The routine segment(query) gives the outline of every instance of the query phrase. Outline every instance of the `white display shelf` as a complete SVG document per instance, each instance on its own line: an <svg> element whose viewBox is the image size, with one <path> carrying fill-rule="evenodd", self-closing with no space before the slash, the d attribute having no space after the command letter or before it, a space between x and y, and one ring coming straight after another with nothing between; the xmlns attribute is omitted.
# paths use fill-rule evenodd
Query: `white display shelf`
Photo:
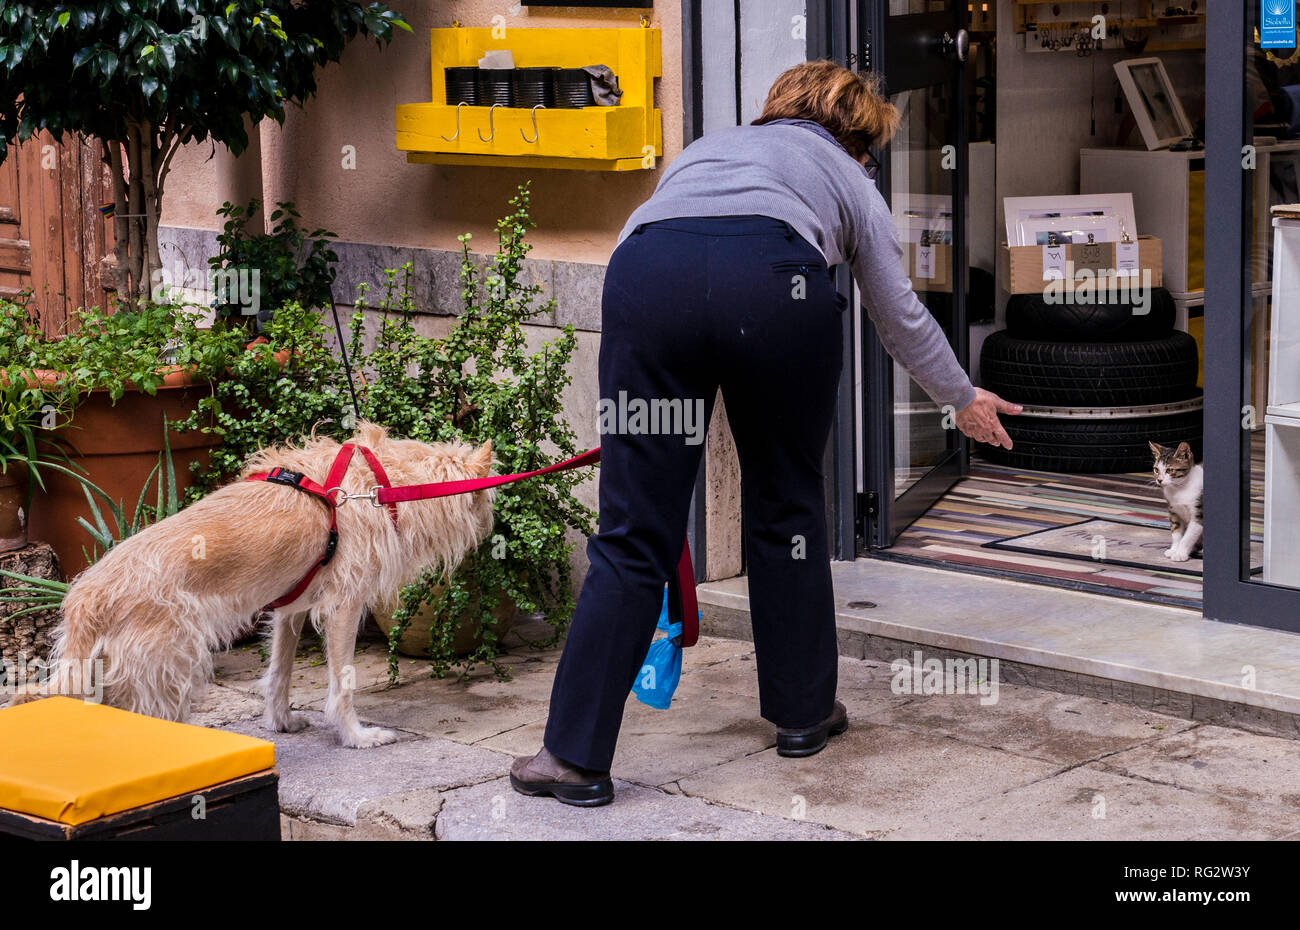
<svg viewBox="0 0 1300 930"><path fill-rule="evenodd" d="M1300 426L1300 403L1282 405L1269 405L1266 409L1266 422L1273 423L1283 426Z"/></svg>
<svg viewBox="0 0 1300 930"><path fill-rule="evenodd" d="M1296 311L1300 301L1300 220L1275 218L1273 222L1274 234L1274 294L1271 333L1268 401L1269 407L1286 407L1300 402L1300 316Z"/></svg>
<svg viewBox="0 0 1300 930"><path fill-rule="evenodd" d="M1270 335L1270 357L1265 425L1265 509L1263 581L1270 583L1300 587L1300 315L1296 311L1300 297L1300 220L1280 218L1273 219L1273 296Z"/></svg>

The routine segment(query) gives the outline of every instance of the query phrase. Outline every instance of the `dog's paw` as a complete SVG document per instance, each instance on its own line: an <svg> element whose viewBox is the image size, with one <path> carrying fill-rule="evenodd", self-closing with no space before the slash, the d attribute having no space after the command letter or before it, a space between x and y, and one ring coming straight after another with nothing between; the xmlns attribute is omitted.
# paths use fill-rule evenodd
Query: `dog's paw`
<svg viewBox="0 0 1300 930"><path fill-rule="evenodd" d="M1163 555L1171 561L1180 562L1185 562L1189 560L1189 556L1186 554L1172 548L1164 551Z"/></svg>
<svg viewBox="0 0 1300 930"><path fill-rule="evenodd" d="M263 719L265 727L275 732L295 733L306 729L309 725L309 721L305 714L298 713L287 713L289 714L273 717L269 715Z"/></svg>
<svg viewBox="0 0 1300 930"><path fill-rule="evenodd" d="M360 727L350 732L345 732L342 736L342 743L345 747L354 748L371 748L393 742L398 739L398 734L394 731L378 727Z"/></svg>

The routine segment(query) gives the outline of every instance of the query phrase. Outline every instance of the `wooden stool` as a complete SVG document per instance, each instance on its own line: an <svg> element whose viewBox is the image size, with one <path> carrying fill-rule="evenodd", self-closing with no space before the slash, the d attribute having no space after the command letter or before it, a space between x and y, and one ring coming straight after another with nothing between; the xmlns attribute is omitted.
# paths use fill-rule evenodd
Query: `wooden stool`
<svg viewBox="0 0 1300 930"><path fill-rule="evenodd" d="M277 785L273 743L239 734L165 721L68 697L52 697L0 710L0 838L59 839L107 839L278 840L280 836Z"/></svg>

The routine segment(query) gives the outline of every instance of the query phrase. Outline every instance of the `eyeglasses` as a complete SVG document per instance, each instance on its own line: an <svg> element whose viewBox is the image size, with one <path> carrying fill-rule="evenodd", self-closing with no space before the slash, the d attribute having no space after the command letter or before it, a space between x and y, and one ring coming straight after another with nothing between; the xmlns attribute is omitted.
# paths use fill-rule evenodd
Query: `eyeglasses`
<svg viewBox="0 0 1300 930"><path fill-rule="evenodd" d="M874 181L877 179L881 166L879 162L869 151L865 153L866 157L866 163L864 166L864 170L868 178Z"/></svg>

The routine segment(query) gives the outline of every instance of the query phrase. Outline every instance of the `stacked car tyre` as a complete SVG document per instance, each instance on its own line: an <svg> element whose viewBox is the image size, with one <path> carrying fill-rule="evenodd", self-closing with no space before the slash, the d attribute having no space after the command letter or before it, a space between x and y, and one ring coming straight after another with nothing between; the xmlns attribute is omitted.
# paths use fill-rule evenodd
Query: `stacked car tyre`
<svg viewBox="0 0 1300 930"><path fill-rule="evenodd" d="M1146 299L1115 303L1102 301L1055 303L1040 295L1012 295L1007 306L1007 329L992 334L984 342L979 360L984 387L1027 408L1021 416L1003 418L1015 448L984 447L984 455L994 462L1020 468L1062 472L1125 472L1149 469L1152 460L1148 442L1171 445L1187 440L1199 456L1202 444L1201 400L1197 343L1190 335L1174 330L1175 305L1167 290L1155 287Z"/></svg>

